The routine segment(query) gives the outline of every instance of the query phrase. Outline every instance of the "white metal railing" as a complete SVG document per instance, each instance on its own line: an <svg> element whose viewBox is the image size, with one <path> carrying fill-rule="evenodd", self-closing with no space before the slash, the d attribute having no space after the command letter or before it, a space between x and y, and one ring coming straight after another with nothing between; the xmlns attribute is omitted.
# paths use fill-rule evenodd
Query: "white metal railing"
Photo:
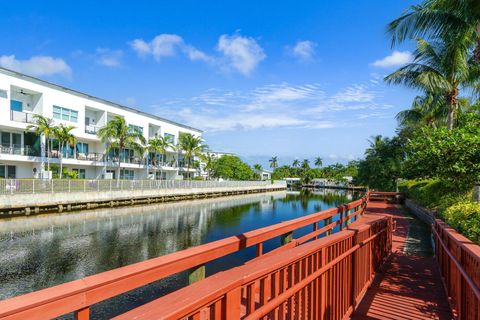
<svg viewBox="0 0 480 320"><path fill-rule="evenodd" d="M46 179L0 179L0 195L47 193L66 192L94 192L107 191L130 190L172 189L211 188L240 187L255 187L272 185L271 181L208 181L186 180L95 180L82 179L80 180L64 179L54 179L50 180ZM275 181L273 185L280 187L286 187L285 181Z"/></svg>

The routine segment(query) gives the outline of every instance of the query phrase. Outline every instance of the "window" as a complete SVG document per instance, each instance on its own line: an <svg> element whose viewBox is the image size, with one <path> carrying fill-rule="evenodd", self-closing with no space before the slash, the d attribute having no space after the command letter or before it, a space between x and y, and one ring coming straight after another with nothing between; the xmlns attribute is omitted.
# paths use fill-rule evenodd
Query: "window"
<svg viewBox="0 0 480 320"><path fill-rule="evenodd" d="M78 142L76 145L77 153L82 153L86 155L89 153L89 148L88 143L86 143Z"/></svg>
<svg viewBox="0 0 480 320"><path fill-rule="evenodd" d="M78 122L78 111L73 110L66 108L53 105L53 118L56 119L68 121L73 122Z"/></svg>
<svg viewBox="0 0 480 320"><path fill-rule="evenodd" d="M129 124L128 126L131 133L136 132L143 135L143 127L135 125Z"/></svg>
<svg viewBox="0 0 480 320"><path fill-rule="evenodd" d="M0 178L8 178L12 179L16 178L16 166L5 165L1 165L0 163Z"/></svg>
<svg viewBox="0 0 480 320"><path fill-rule="evenodd" d="M21 148L21 134L17 133L3 132L1 134L1 145L4 147L10 147Z"/></svg>
<svg viewBox="0 0 480 320"><path fill-rule="evenodd" d="M22 112L23 108L23 103L20 101L15 100L11 100L10 104L11 110L16 111Z"/></svg>
<svg viewBox="0 0 480 320"><path fill-rule="evenodd" d="M125 169L121 169L120 172L120 179L131 180L135 179L134 178L134 171L132 170Z"/></svg>
<svg viewBox="0 0 480 320"><path fill-rule="evenodd" d="M170 138L169 139L171 143L175 143L175 135L168 133L164 133L164 137L166 138Z"/></svg>
<svg viewBox="0 0 480 320"><path fill-rule="evenodd" d="M72 169L72 171L77 173L77 177L80 179L85 179L86 177L86 173L85 169Z"/></svg>

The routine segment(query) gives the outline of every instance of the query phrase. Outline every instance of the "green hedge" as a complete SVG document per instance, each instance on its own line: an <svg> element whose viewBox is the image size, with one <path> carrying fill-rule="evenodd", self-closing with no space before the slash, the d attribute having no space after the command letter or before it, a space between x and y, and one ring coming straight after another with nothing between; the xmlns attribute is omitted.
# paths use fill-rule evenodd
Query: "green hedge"
<svg viewBox="0 0 480 320"><path fill-rule="evenodd" d="M442 212L447 208L452 205L462 201L466 201L470 196L470 190L466 190L449 182L444 181L437 179L424 179L422 180L410 180L404 181L399 184L399 191L404 193L406 197L411 199L422 206L430 209L439 211L440 214Z"/></svg>
<svg viewBox="0 0 480 320"><path fill-rule="evenodd" d="M443 220L451 226L471 240L479 244L480 244L480 203L465 202L461 202L451 206L446 209L443 213Z"/></svg>

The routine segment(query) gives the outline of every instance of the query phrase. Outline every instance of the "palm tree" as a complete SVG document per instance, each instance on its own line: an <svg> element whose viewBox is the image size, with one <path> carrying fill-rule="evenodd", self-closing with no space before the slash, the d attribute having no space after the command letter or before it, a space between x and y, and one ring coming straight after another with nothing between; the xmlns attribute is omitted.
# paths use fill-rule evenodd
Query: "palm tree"
<svg viewBox="0 0 480 320"><path fill-rule="evenodd" d="M314 165L315 163L315 166L319 168L322 167L323 163L323 161L321 157L316 157L315 160Z"/></svg>
<svg viewBox="0 0 480 320"><path fill-rule="evenodd" d="M117 172L118 170L117 180L119 183L120 179L121 156L127 148L138 150L141 145L146 143L146 140L140 132L136 130L131 130L122 116L116 116L104 126L99 129L97 135L103 143L106 143L106 153L113 151L118 151L118 163Z"/></svg>
<svg viewBox="0 0 480 320"><path fill-rule="evenodd" d="M302 165L301 166L305 173L308 169L310 169L310 164L309 166L310 161L308 159L304 159L302 162Z"/></svg>
<svg viewBox="0 0 480 320"><path fill-rule="evenodd" d="M151 139L148 141L147 150L150 152L154 153L155 159L156 160L158 155L166 155L168 149L174 149L174 145L171 141L171 137L163 137L159 136L161 137L156 137ZM154 163L155 171L155 179L156 177L156 171L158 166L160 167L161 175L163 174L162 163L158 163L160 164ZM147 160L148 162L148 157L147 156Z"/></svg>
<svg viewBox="0 0 480 320"><path fill-rule="evenodd" d="M435 93L444 97L447 108L447 127L450 131L453 127L455 114L459 106L458 102L459 91L463 88L469 86L471 77L469 65L468 44L468 39L464 38L456 38L446 41L438 41L430 43L422 39L417 39L417 47L415 54L414 61L396 71L385 78L386 82L392 84L402 84L412 88L419 89L427 93Z"/></svg>
<svg viewBox="0 0 480 320"><path fill-rule="evenodd" d="M298 159L295 159L292 164L293 169L294 168L298 168L300 165L300 163Z"/></svg>
<svg viewBox="0 0 480 320"><path fill-rule="evenodd" d="M425 126L435 128L446 125L447 109L444 97L441 95L433 93L427 93L424 95L415 97L410 109L404 110L398 113L396 116L397 121L402 129L413 129Z"/></svg>
<svg viewBox="0 0 480 320"><path fill-rule="evenodd" d="M187 161L187 178L189 178L190 174L189 170L192 163L193 158L201 156L207 149L208 147L204 144L200 136L195 136L189 133L181 133L179 137L178 149L184 152L184 157Z"/></svg>
<svg viewBox="0 0 480 320"><path fill-rule="evenodd" d="M37 114L33 116L35 123L36 124L28 125L26 128L27 131L33 129L36 134L41 135L45 138L46 145L42 143L42 146L46 147L47 161L47 171L50 171L50 158L52 145L51 136L53 135L54 123L52 119ZM43 150L41 155L45 155L45 150Z"/></svg>
<svg viewBox="0 0 480 320"><path fill-rule="evenodd" d="M263 170L262 166L259 164L254 164L253 167L258 179L260 180L262 179L261 174Z"/></svg>
<svg viewBox="0 0 480 320"><path fill-rule="evenodd" d="M59 178L62 179L63 169L63 149L67 146L74 147L76 143L76 137L70 132L76 127L69 125L60 124L60 125L53 127L53 134L58 141L59 145L59 155L60 167Z"/></svg>
<svg viewBox="0 0 480 320"><path fill-rule="evenodd" d="M274 171L278 166L278 161L277 156L273 156L269 161L270 162L270 166Z"/></svg>
<svg viewBox="0 0 480 320"><path fill-rule="evenodd" d="M215 160L216 162L216 157L210 153L208 151L207 153L203 153L200 157L200 158L204 164L204 169L207 175L206 179L209 179L212 174L214 168Z"/></svg>
<svg viewBox="0 0 480 320"><path fill-rule="evenodd" d="M392 45L402 42L407 39L414 39L422 37L426 37L431 39L438 38L447 39L452 37L467 37L476 47L474 51L475 62L480 63L480 2L477 0L426 0L423 4L412 6L399 17L390 23L387 28L388 33L392 36Z"/></svg>

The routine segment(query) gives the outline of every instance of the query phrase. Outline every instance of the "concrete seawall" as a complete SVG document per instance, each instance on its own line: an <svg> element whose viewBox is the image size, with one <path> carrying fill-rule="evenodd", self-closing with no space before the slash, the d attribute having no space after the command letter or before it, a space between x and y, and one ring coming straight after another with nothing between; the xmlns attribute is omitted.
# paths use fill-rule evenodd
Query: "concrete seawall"
<svg viewBox="0 0 480 320"><path fill-rule="evenodd" d="M418 218L424 222L429 225L432 225L435 220L435 216L434 216L433 212L417 204L413 201L409 199L405 199L405 207L409 209L411 213L418 217Z"/></svg>
<svg viewBox="0 0 480 320"><path fill-rule="evenodd" d="M174 201L217 197L230 195L256 193L285 190L287 185L278 183L260 186L228 187L191 188L157 189L104 191L96 192L57 192L49 194L26 194L0 195L0 217L10 217L20 215L40 214L40 213L90 209L102 207L111 207Z"/></svg>

